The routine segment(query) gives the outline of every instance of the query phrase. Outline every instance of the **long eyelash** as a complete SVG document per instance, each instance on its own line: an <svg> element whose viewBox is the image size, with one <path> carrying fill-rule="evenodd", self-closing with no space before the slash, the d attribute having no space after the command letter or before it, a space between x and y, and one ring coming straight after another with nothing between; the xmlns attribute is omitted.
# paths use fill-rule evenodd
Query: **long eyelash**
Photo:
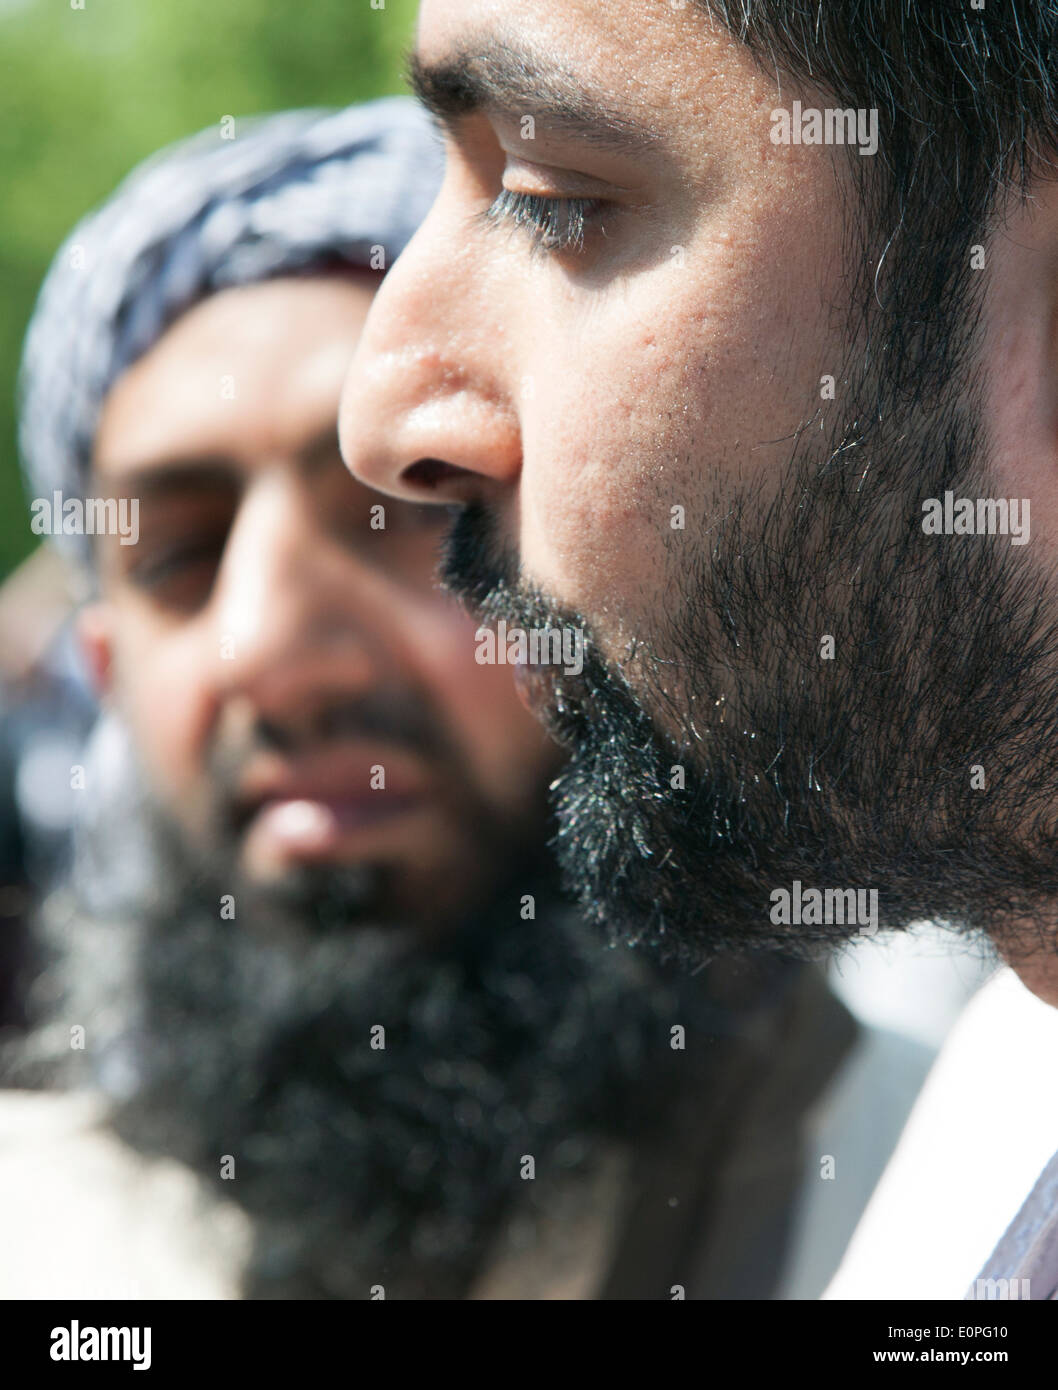
<svg viewBox="0 0 1058 1390"><path fill-rule="evenodd" d="M579 251L583 248L586 224L601 206L600 200L580 198L558 199L504 189L482 216L491 224L502 223L527 231L537 249L548 252Z"/></svg>

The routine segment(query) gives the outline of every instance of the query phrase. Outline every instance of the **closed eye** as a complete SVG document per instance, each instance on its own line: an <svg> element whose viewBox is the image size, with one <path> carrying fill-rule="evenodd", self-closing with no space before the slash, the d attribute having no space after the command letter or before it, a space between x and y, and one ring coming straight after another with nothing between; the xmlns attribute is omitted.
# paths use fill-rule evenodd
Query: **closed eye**
<svg viewBox="0 0 1058 1390"><path fill-rule="evenodd" d="M605 204L599 198L554 198L504 189L482 215L489 224L505 224L528 233L535 249L550 253L578 252L583 249L586 232Z"/></svg>
<svg viewBox="0 0 1058 1390"><path fill-rule="evenodd" d="M176 542L169 546L162 546L138 559L128 570L128 580L163 607L188 611L197 610L205 602L212 587L226 543L226 532L218 535L206 535L196 541Z"/></svg>

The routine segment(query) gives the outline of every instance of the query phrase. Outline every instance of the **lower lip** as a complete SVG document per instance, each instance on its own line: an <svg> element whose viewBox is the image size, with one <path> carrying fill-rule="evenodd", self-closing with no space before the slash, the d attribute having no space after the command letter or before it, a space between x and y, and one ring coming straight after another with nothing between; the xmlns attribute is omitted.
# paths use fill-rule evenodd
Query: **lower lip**
<svg viewBox="0 0 1058 1390"><path fill-rule="evenodd" d="M350 800L291 799L268 802L255 816L247 832L246 849L250 856L271 859L324 858L341 849L350 839L367 835L403 817L421 806L420 798L393 794L380 790L375 798Z"/></svg>
<svg viewBox="0 0 1058 1390"><path fill-rule="evenodd" d="M547 675L538 667L534 667L525 662L519 660L514 663L513 679L518 698L529 713L539 717L550 701L552 693Z"/></svg>

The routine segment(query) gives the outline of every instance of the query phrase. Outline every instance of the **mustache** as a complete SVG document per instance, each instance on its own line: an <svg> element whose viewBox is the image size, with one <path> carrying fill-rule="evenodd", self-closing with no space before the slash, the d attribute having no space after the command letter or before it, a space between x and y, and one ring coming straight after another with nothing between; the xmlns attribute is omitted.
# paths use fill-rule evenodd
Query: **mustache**
<svg viewBox="0 0 1058 1390"><path fill-rule="evenodd" d="M296 754L319 751L351 741L377 739L397 746L431 763L453 764L456 754L436 712L410 691L388 691L335 699L315 709L307 719L302 716L290 723L259 715L250 726L219 726L206 757L207 770L220 804L230 809L236 807L246 770L254 758L266 753Z"/></svg>
<svg viewBox="0 0 1058 1390"><path fill-rule="evenodd" d="M512 550L501 543L495 516L481 502L470 502L456 513L442 541L438 578L442 587L474 611L486 616L504 616L509 610L494 614L490 611L501 594L513 595L521 592L518 557Z"/></svg>
<svg viewBox="0 0 1058 1390"><path fill-rule="evenodd" d="M534 667L530 679L544 687L547 695L534 712L554 742L574 753L592 738L598 725L619 702L643 728L653 728L622 673L603 657L591 623L583 613L560 604L537 586L522 581L517 554L500 541L495 515L479 502L470 502L455 515L443 540L438 577L442 587L465 604L487 625L504 620L508 626L524 630L579 630L582 635L582 667L575 675L560 667Z"/></svg>

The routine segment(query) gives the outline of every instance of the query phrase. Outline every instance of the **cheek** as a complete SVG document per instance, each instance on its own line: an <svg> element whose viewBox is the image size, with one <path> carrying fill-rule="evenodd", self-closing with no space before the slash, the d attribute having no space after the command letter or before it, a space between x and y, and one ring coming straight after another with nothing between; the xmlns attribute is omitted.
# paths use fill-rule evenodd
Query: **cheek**
<svg viewBox="0 0 1058 1390"><path fill-rule="evenodd" d="M528 575L594 617L631 617L631 635L646 617L660 589L669 583L668 560L674 538L700 536L723 511L734 489L760 482L788 462L791 435L819 404L812 385L825 370L841 371L827 348L819 280L809 264L759 263L760 245L774 246L774 234L753 226L737 230L712 229L708 238L687 248L682 266L675 261L644 273L631 291L603 290L589 315L574 297L557 298L537 341L564 347L540 353L533 363L534 398L522 409L524 457L521 490L522 554ZM673 526L673 507L683 508L684 532Z"/></svg>
<svg viewBox="0 0 1058 1390"><path fill-rule="evenodd" d="M203 755L212 704L204 673L210 666L186 635L176 635L137 618L122 622L123 634L116 653L115 699L122 714L129 722L137 748L156 789L168 802L187 797L201 776Z"/></svg>
<svg viewBox="0 0 1058 1390"><path fill-rule="evenodd" d="M681 488L679 468L687 453L674 454L664 430L670 402L680 396L683 371L656 332L624 317L569 345L562 362L551 361L538 373L540 401L523 415L524 462L520 488L521 554L527 575L572 607L598 618L614 608L628 613L630 596L640 593L658 564L662 527L667 526L670 500ZM573 369L577 361L593 363L589 377ZM696 427L684 411L680 426L686 435ZM562 342L564 328L548 336Z"/></svg>

